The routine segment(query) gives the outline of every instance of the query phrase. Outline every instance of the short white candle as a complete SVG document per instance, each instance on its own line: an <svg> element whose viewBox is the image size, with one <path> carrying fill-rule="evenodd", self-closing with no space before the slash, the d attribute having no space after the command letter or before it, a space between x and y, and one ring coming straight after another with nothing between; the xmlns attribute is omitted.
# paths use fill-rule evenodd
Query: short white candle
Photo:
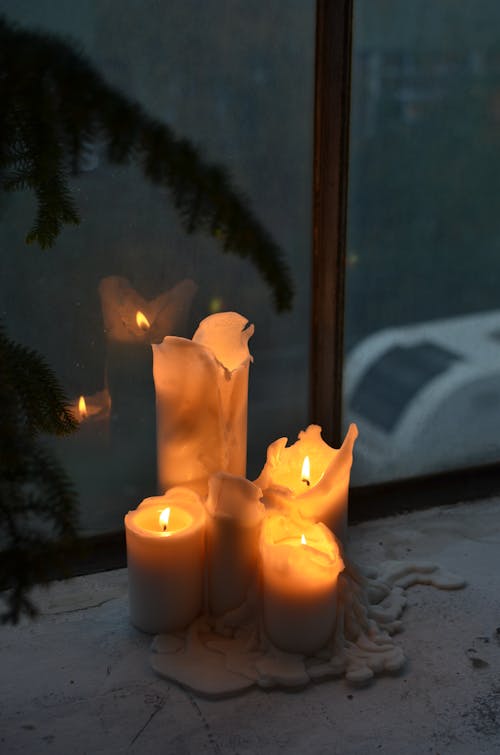
<svg viewBox="0 0 500 755"><path fill-rule="evenodd" d="M128 513L125 518L129 588L130 616L132 624L143 631L153 634L184 629L202 612L205 551L205 510L198 496L192 490L177 487L172 489L163 496L145 499L137 509Z"/></svg>
<svg viewBox="0 0 500 755"><path fill-rule="evenodd" d="M271 513L266 516L262 527L261 542L263 604L263 618L264 628L271 642L284 651L309 655L313 654L325 646L334 632L336 616L337 590L337 579L344 566L336 540L324 524L297 523L285 516Z"/></svg>

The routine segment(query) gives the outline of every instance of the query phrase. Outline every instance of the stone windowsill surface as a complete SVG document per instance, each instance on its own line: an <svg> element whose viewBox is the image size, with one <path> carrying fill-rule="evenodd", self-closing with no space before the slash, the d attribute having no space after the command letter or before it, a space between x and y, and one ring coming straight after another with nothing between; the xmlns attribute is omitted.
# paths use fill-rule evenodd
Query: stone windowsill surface
<svg viewBox="0 0 500 755"><path fill-rule="evenodd" d="M148 663L150 638L133 629L128 622L126 569L56 583L36 595L41 614L38 620L0 629L0 753L61 753L73 755L107 753L212 753L216 755L255 753L323 753L343 755L373 753L455 755L499 754L500 746L500 500L492 500L408 514L365 523L350 529L351 555L361 564L374 565L386 559L428 560L466 577L469 585L463 590L446 592L423 586L409 588L407 609L403 615L404 631L398 638L409 661L398 675L378 677L368 687L354 688L342 680L330 680L296 692L252 690L240 697L219 701L204 700L155 676Z"/></svg>

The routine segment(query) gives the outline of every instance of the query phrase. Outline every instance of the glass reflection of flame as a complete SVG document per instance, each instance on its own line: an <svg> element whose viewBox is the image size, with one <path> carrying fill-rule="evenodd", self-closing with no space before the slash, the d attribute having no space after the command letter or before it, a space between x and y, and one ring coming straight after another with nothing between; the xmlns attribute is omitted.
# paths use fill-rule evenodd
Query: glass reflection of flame
<svg viewBox="0 0 500 755"><path fill-rule="evenodd" d="M136 314L136 321L137 325L141 330L146 331L150 329L150 323L148 319L142 311L138 310Z"/></svg>
<svg viewBox="0 0 500 755"><path fill-rule="evenodd" d="M81 419L83 419L87 418L88 414L86 403L84 396L83 395L79 397L78 408Z"/></svg>

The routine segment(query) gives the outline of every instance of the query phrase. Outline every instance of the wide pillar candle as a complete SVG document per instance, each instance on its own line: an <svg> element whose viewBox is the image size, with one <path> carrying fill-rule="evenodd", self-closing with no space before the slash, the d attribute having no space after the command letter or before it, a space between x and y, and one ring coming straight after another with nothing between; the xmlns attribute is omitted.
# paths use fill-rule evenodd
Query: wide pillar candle
<svg viewBox="0 0 500 755"><path fill-rule="evenodd" d="M166 495L145 499L136 510L129 512L125 518L129 591L130 617L132 624L142 631L153 634L183 630L202 612L205 556L205 510L198 496L191 489L177 487L169 491Z"/></svg>
<svg viewBox="0 0 500 755"><path fill-rule="evenodd" d="M208 494L208 477L220 470L245 477L246 466L247 411L248 397L248 372L251 359L248 348L248 341L254 329L243 316L233 312L210 315L201 322L192 340L167 336L161 344L153 344L153 372L156 391L158 481L161 492L175 485L187 485L204 497Z"/></svg>
<svg viewBox="0 0 500 755"><path fill-rule="evenodd" d="M338 575L344 568L338 544L330 531L323 524L297 523L287 517L271 513L264 520L261 537L262 579L262 604L264 629L271 642L280 649L288 652L312 655L327 644L335 629Z"/></svg>
<svg viewBox="0 0 500 755"><path fill-rule="evenodd" d="M341 542L345 542L347 535L348 493L354 446L358 433L356 425L351 423L346 437L340 450L331 447L321 438L321 426L311 424L306 430L299 433L298 439L293 445L286 447L287 438L279 438L268 447L266 463L259 477L255 482L263 491L265 506L287 509L291 516L296 516L325 524Z"/></svg>
<svg viewBox="0 0 500 755"><path fill-rule="evenodd" d="M208 515L207 520L207 587L208 609L211 616L220 617L244 604L251 588L256 584L259 577L259 543L261 523L265 512L264 506L260 500L261 490L246 479L221 472L211 477L209 481L209 492L206 506Z"/></svg>

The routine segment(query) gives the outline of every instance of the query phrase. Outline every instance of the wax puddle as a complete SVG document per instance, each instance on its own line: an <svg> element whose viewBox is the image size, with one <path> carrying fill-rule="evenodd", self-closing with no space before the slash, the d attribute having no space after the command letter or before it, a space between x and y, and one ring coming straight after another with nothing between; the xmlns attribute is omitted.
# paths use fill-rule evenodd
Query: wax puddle
<svg viewBox="0 0 500 755"><path fill-rule="evenodd" d="M298 688L330 678L344 678L353 685L365 685L377 675L400 672L406 660L402 647L393 639L403 628L402 615L406 606L406 590L413 585L429 585L440 589L453 590L465 587L465 580L431 562L409 562L393 560L383 562L376 568L362 568L345 558L346 567L339 577L338 607L335 632L326 646L312 657L283 652L270 643L258 621L246 626L224 628L224 619L217 621L218 633L214 632L204 618L197 619L184 633L156 636L152 644L151 665L155 672L164 678L177 683L204 697L218 699L239 694L253 687L270 688ZM230 620L234 623L234 611Z"/></svg>

